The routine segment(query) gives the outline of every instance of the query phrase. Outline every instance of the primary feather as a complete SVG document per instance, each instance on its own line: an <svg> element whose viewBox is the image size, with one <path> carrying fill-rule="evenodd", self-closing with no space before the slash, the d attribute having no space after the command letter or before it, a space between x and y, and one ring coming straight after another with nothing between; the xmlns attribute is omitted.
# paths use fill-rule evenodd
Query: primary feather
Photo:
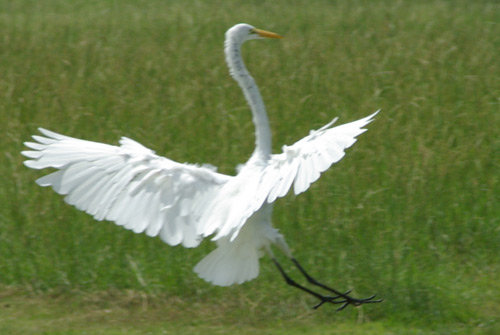
<svg viewBox="0 0 500 335"><path fill-rule="evenodd" d="M25 145L38 151L23 151L24 155L34 159L26 161L25 165L31 168L38 169L51 167L59 170L36 180L40 186L51 186L56 192L65 196L65 201L81 210L91 214L97 220L109 220L137 233L145 232L150 236L159 235L167 243L171 245L183 244L188 247L193 247L199 244L200 238L196 225L206 199L212 197L231 177L218 173L207 167L179 163L156 155L153 151L130 139L122 138L119 146L115 146L67 137L44 129L39 130L46 137L36 136L32 137L39 143L29 142Z"/></svg>

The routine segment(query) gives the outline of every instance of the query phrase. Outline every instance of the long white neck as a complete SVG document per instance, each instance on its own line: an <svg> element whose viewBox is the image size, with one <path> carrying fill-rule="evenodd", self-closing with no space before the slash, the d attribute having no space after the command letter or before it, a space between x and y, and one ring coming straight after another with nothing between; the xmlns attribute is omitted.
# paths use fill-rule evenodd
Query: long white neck
<svg viewBox="0 0 500 335"><path fill-rule="evenodd" d="M246 99L251 109L253 116L253 121L256 128L256 147L252 157L261 160L268 160L271 153L271 133L268 119L263 101L258 88L254 80L245 67L241 54L241 42L235 41L229 36L226 36L225 47L225 53L226 59L231 75L238 83L242 89Z"/></svg>

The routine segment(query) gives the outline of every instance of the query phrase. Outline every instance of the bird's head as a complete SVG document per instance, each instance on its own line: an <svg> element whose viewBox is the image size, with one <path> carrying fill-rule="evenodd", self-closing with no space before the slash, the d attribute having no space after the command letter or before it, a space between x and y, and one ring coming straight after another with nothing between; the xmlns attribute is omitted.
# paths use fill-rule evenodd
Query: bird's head
<svg viewBox="0 0 500 335"><path fill-rule="evenodd" d="M226 33L226 38L232 40L236 42L242 43L248 40L254 39L271 38L283 38L283 37L275 33L255 28L249 24L241 23L230 28Z"/></svg>

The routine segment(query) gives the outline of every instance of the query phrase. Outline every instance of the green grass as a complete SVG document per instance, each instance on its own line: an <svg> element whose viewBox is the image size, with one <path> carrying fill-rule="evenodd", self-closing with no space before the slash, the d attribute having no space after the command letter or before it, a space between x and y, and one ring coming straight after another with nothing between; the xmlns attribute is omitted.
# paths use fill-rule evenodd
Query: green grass
<svg viewBox="0 0 500 335"><path fill-rule="evenodd" d="M282 1L229 3L192 1L0 1L0 235L0 293L0 332L27 333L44 328L49 333L71 333L65 324L74 325L74 334L167 333L232 333L239 331L273 333L325 333L336 330L339 334L362 333L496 333L500 326L500 238L498 172L500 6L493 1ZM235 165L245 161L253 150L253 123L239 87L229 78L222 51L223 33L236 22L246 22L287 36L281 41L250 41L244 48L244 57L262 92L271 120L275 152L340 115L340 123L354 120L381 108L382 112L340 163L334 166L304 195L278 200L273 222L284 233L297 258L315 275L340 288L355 288L356 295L380 294L385 303L336 313L326 306L314 313L308 308L315 302L284 285L269 259L263 259L259 278L243 285L224 289L210 286L195 276L191 269L212 247L209 241L196 249L171 248L157 239L137 235L108 223L101 223L65 204L59 196L33 183L42 174L22 167L22 144L39 126L76 137L115 144L121 135L133 138L161 154L181 162L208 162L224 173L233 173ZM111 311L112 321L104 315L91 313L97 304ZM73 305L83 314L70 312Z"/></svg>
<svg viewBox="0 0 500 335"><path fill-rule="evenodd" d="M3 288L0 321L0 333L5 334L139 334L303 334L339 334L346 335L365 334L369 335L386 334L405 334L409 335L432 334L479 334L490 326L485 324L477 326L465 325L453 325L452 329L449 324L434 325L433 329L383 320L370 320L364 312L359 310L356 317L349 320L339 320L308 309L291 311L283 305L287 310L280 313L272 313L251 301L250 296L238 296L223 304L215 300L201 300L162 296L152 297L145 294L127 290L88 293L74 292L70 295L52 294L48 295L32 294ZM243 303L247 306L244 310L240 307ZM490 334L494 334L495 329L490 328Z"/></svg>

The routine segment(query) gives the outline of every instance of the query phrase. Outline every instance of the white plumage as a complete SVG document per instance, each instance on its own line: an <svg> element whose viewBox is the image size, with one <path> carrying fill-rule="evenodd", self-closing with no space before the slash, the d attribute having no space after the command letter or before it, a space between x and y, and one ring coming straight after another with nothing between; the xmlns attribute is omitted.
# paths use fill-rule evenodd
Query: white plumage
<svg viewBox="0 0 500 335"><path fill-rule="evenodd" d="M345 150L353 144L376 113L357 121L333 127L334 120L290 146L284 146L281 154L271 154L271 135L265 108L256 84L246 69L241 57L240 48L246 40L266 37L279 38L276 34L263 31L246 24L238 24L226 32L225 52L231 75L241 86L252 110L256 131L256 150L235 177L221 174L210 166L182 164L160 156L133 140L123 137L119 146L110 145L72 138L40 128L41 136L32 136L35 141L24 144L32 150L22 152L28 159L24 164L33 169L56 168L56 171L37 180L40 186L50 186L58 193L64 195L66 202L91 215L97 220L109 220L137 233L145 233L150 236L157 236L170 245L181 244L186 247L196 247L204 237L211 236L218 246L194 268L200 277L216 285L226 286L255 278L259 271L259 258L263 249L271 254L270 245L275 243L287 256L292 257L282 235L271 226L272 203L278 198L286 195L292 187L295 195L305 191L327 169L342 158Z"/></svg>

